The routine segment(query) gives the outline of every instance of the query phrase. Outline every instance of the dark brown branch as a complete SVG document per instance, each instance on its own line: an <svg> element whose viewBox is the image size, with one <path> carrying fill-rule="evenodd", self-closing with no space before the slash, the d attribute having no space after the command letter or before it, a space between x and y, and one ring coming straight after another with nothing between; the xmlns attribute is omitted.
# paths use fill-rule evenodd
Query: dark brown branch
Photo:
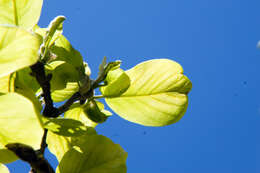
<svg viewBox="0 0 260 173"><path fill-rule="evenodd" d="M74 102L79 100L81 96L82 95L78 92L77 92L73 94L63 105L58 108L59 112L58 112L59 114L58 115L62 114L63 113L69 109L69 108Z"/></svg>
<svg viewBox="0 0 260 173"><path fill-rule="evenodd" d="M54 169L53 169L49 163L43 156L43 154L39 153L36 151L30 146L24 144L16 143L10 143L12 144L7 144L6 147L7 148L16 154L17 157L24 161L29 163L31 167L32 168L30 172L35 173L55 173Z"/></svg>
<svg viewBox="0 0 260 173"><path fill-rule="evenodd" d="M50 83L51 77L50 75L46 76L44 66L45 65L41 62L37 62L37 63L33 65L30 67L34 76L35 76L37 81L40 85L42 89L43 93L43 95L45 103L45 107L43 113L44 116L49 117L58 117L54 115L57 115L58 111L58 109L53 106L53 102L51 96L50 87Z"/></svg>
<svg viewBox="0 0 260 173"><path fill-rule="evenodd" d="M46 129L44 129L44 132L41 143L41 147L39 151L43 156L44 154L44 152L47 147L47 143L46 142L48 130Z"/></svg>

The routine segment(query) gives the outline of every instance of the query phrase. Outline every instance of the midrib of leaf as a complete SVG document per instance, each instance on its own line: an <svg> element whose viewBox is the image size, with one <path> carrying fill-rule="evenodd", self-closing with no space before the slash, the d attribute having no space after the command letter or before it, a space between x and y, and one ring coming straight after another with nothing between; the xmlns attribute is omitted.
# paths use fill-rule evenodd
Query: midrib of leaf
<svg viewBox="0 0 260 173"><path fill-rule="evenodd" d="M137 97L150 96L163 94L172 93L176 93L185 95L185 94L181 92L171 91L164 91L166 92L162 92L147 94L141 94L137 95L139 94L135 95L131 94L132 95L127 95L113 96L106 96L103 98L116 98L125 97L123 98L130 97Z"/></svg>
<svg viewBox="0 0 260 173"><path fill-rule="evenodd" d="M18 18L17 13L16 0L13 0L13 5L14 13L14 17L15 25L18 26Z"/></svg>

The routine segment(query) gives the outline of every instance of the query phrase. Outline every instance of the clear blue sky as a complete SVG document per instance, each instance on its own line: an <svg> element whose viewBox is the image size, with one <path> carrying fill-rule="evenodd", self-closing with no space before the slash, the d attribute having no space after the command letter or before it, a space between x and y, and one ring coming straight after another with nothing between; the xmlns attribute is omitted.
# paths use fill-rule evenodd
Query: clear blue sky
<svg viewBox="0 0 260 173"><path fill-rule="evenodd" d="M255 48L260 36L260 0L254 0L249 1L243 0L135 0L79 0L69 1L45 0L39 25L44 28L56 15L65 15L67 19L64 25L64 33L76 49L80 51L92 69L92 78L96 76L99 64L105 55L111 60L119 59L123 60L122 69L128 69L140 62L154 58L167 58L177 61L183 66L185 74L193 81L193 88L189 95L189 107L183 119L176 124L170 126L157 128L145 127L128 122L115 115L111 117L108 121L97 128L99 133L111 138L115 143L119 143L128 153L128 173L260 173L260 167L260 94L259 90L260 84L260 49ZM22 171L24 164L19 166L17 162L11 166L11 172L20 173L25 173L29 170ZM53 164L56 162L51 159Z"/></svg>

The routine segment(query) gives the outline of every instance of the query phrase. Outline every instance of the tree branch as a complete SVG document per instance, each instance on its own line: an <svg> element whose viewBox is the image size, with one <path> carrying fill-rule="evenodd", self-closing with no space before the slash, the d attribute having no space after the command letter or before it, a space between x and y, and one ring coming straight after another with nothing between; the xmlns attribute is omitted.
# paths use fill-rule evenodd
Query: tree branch
<svg viewBox="0 0 260 173"><path fill-rule="evenodd" d="M41 147L39 151L40 153L40 154L44 155L45 150L47 147L48 146L46 142L47 137L48 129L44 129L44 132L41 143Z"/></svg>
<svg viewBox="0 0 260 173"><path fill-rule="evenodd" d="M34 76L35 76L37 81L40 85L43 91L43 95L45 103L45 107L43 113L44 116L49 117L57 117L58 109L53 106L53 102L51 96L50 87L50 83L51 77L50 75L46 76L44 66L45 65L41 62L37 62L37 63L31 66L30 67Z"/></svg>
<svg viewBox="0 0 260 173"><path fill-rule="evenodd" d="M58 108L59 111L58 114L59 115L63 113L68 110L71 105L76 101L80 100L81 96L82 95L78 92L77 92L73 94L63 105Z"/></svg>
<svg viewBox="0 0 260 173"><path fill-rule="evenodd" d="M11 143L4 146L16 154L17 157L24 161L29 163L31 167L31 173L55 173L54 169L53 169L49 163L43 156L43 154L39 153L36 151L30 146L24 144L16 143Z"/></svg>

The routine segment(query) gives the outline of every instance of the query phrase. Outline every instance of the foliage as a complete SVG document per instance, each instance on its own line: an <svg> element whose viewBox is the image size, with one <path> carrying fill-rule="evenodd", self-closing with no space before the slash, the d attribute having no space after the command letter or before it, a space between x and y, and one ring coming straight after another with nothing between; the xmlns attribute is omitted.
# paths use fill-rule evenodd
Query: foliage
<svg viewBox="0 0 260 173"><path fill-rule="evenodd" d="M87 63L83 61L81 54L73 48L69 41L62 35L64 16L58 16L51 22L47 28L40 28L37 24L41 11L43 0L0 0L0 114L0 172L9 172L4 164L20 159L29 163L33 172L54 172L47 160L43 157L47 144L50 151L55 155L59 162L56 172L63 173L85 173L121 173L126 172L126 162L127 154L118 144L114 144L109 138L96 134L95 127L99 124L103 123L112 115L98 99L105 98L105 102L113 111L126 120L146 126L165 126L179 121L186 111L188 103L187 95L191 89L192 85L190 81L183 73L183 69L178 63L168 59L154 59L141 63L126 71L120 68L121 60L107 63L105 57L100 66L98 77L90 80L90 69ZM103 95L98 96L93 93L98 87ZM55 108L56 102L63 102L62 106ZM78 163L70 164L71 160L77 159Z"/></svg>

